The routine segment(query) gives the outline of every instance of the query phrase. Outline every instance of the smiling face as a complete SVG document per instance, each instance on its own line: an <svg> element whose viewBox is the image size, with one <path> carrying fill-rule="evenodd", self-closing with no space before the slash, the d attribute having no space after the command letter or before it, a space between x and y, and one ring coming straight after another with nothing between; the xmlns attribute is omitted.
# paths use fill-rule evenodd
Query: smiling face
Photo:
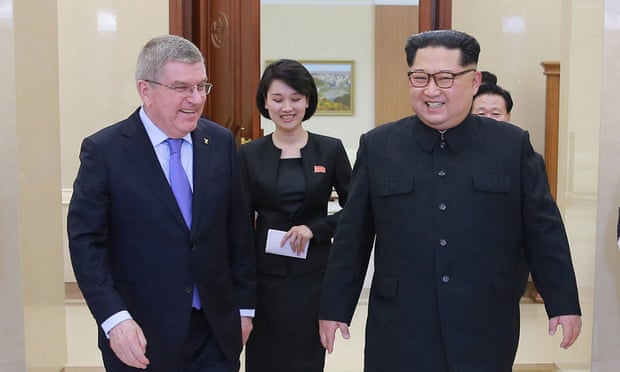
<svg viewBox="0 0 620 372"><path fill-rule="evenodd" d="M472 107L472 113L476 115L489 117L496 120L508 122L510 119L510 113L507 112L506 103L502 96L495 94L480 94L474 99Z"/></svg>
<svg viewBox="0 0 620 372"><path fill-rule="evenodd" d="M480 72L472 71L459 76L455 77L452 87L443 89L438 87L432 78L427 86L423 88L409 87L410 103L415 113L427 126L439 130L449 129L458 125L465 119L470 112L473 98L478 89L481 79ZM457 73L470 68L475 68L475 65L460 66L461 51L457 49L448 49L444 47L428 47L418 49L410 71L421 71L431 74L441 71Z"/></svg>
<svg viewBox="0 0 620 372"><path fill-rule="evenodd" d="M273 80L267 91L265 99L265 106L271 119L275 124L277 130L288 131L293 131L301 128L301 124L305 114L306 108L308 108L308 101L306 96L298 92L283 82L282 80L277 79Z"/></svg>
<svg viewBox="0 0 620 372"><path fill-rule="evenodd" d="M164 132L169 138L179 138L194 130L201 115L206 99L198 93L197 89L194 89L191 95L187 96L167 87L139 80L138 87L145 111L154 124ZM171 62L166 65L158 79L159 83L171 86L191 86L206 82L207 78L205 69L202 63L189 64L180 62Z"/></svg>

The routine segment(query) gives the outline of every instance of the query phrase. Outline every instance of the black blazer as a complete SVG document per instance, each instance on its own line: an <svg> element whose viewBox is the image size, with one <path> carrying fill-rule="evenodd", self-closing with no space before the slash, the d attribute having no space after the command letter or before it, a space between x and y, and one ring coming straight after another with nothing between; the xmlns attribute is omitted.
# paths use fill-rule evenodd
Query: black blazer
<svg viewBox="0 0 620 372"><path fill-rule="evenodd" d="M328 254L339 213L327 216L327 205L334 187L341 207L347 201L348 187L351 174L351 167L341 140L309 132L307 144L301 151L306 184L306 192L303 205L292 213L286 212L280 204L277 183L278 168L281 152L273 143L271 134L243 145L240 149L243 172L250 203L250 211L256 212L255 229L255 245L258 272L280 275L315 272L324 270L327 264ZM292 226L306 224L313 233L306 260L286 257L265 253L266 231L270 228L288 231ZM254 221L254 212L249 217Z"/></svg>
<svg viewBox="0 0 620 372"><path fill-rule="evenodd" d="M81 164L75 181L68 214L69 249L76 277L90 310L99 324L118 311L127 310L142 328L147 340L147 356L151 362L149 370L166 371L180 370L179 360L190 320L193 283L197 284L205 314L224 353L232 360L238 360L242 346L239 308L253 309L255 305L255 269L247 207L242 190L236 147L231 131L205 119L200 119L197 128L192 132L194 165L193 212L191 232L187 227L137 111L128 118L83 140L80 156ZM100 328L99 345L105 358L114 359L108 340ZM118 361L117 371L127 369Z"/></svg>
<svg viewBox="0 0 620 372"><path fill-rule="evenodd" d="M545 174L530 143L528 133L512 125L470 115L462 124L447 131L443 144L437 131L425 125L415 116L377 127L361 137L348 200L339 220L324 286L320 318L350 322L359 296L374 241L374 273L369 300L366 333L365 363L368 371L448 371L466 371L489 372L511 371L519 336L519 302L526 277L522 271L521 256L525 255L537 287L545 300L545 307L550 317L566 314L580 314L576 282L566 235L559 211L551 196Z"/></svg>

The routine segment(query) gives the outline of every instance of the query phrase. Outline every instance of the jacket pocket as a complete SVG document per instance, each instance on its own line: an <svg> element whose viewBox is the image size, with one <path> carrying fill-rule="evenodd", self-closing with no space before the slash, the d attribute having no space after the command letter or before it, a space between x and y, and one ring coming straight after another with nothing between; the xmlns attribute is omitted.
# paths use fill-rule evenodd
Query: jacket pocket
<svg viewBox="0 0 620 372"><path fill-rule="evenodd" d="M396 195L407 194L412 192L414 187L414 182L413 177L384 177L379 180L378 188L378 192L379 196L383 197L387 196Z"/></svg>
<svg viewBox="0 0 620 372"><path fill-rule="evenodd" d="M511 187L510 177L506 175L497 175L483 174L474 175L474 186L477 191L485 192L506 193L510 191Z"/></svg>

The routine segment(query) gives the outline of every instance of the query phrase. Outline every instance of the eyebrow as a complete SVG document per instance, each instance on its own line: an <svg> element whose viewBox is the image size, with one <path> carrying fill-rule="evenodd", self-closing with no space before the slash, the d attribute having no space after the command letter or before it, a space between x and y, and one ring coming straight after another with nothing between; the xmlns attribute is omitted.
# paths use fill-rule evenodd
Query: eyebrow
<svg viewBox="0 0 620 372"><path fill-rule="evenodd" d="M287 94L279 93L269 93L270 96L284 96ZM295 92L289 95L293 96L297 96L295 95L301 96L305 96L304 94L297 92Z"/></svg>

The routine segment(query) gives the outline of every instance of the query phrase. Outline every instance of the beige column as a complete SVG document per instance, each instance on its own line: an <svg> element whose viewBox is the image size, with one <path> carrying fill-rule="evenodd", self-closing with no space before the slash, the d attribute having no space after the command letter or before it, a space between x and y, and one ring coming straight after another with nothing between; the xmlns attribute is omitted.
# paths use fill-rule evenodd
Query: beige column
<svg viewBox="0 0 620 372"><path fill-rule="evenodd" d="M585 369L591 364L596 317L593 312L597 270L595 260L599 250L598 236L599 222L596 216L599 210L600 198L599 190L601 177L599 165L599 134L601 122L601 73L603 38L603 26L602 22L603 6L599 0L567 0L562 2L561 17L562 21L561 38L562 47L560 89L560 125L558 135L558 183L557 198L564 215L580 292L583 326L580 338L567 352L555 349L554 361L561 367L574 365Z"/></svg>
<svg viewBox="0 0 620 372"><path fill-rule="evenodd" d="M60 371L66 359L66 342L63 275L62 229L60 195L60 153L58 99L58 83L57 0L40 0L35 3L11 0L0 0L0 43L3 55L0 60L0 167L2 186L0 194L0 371Z"/></svg>
<svg viewBox="0 0 620 372"><path fill-rule="evenodd" d="M618 319L620 312L620 251L616 245L617 237L618 208L620 204L620 125L618 121L618 99L620 95L620 39L617 35L620 31L620 4L615 0L605 0L604 5L604 15L600 21L606 20L603 28L602 71L600 76L593 74L587 69L591 79L601 79L602 83L600 107L601 111L599 157L599 170L597 222L596 267L595 275L593 340L592 349L592 372L620 371L620 336L620 323Z"/></svg>

